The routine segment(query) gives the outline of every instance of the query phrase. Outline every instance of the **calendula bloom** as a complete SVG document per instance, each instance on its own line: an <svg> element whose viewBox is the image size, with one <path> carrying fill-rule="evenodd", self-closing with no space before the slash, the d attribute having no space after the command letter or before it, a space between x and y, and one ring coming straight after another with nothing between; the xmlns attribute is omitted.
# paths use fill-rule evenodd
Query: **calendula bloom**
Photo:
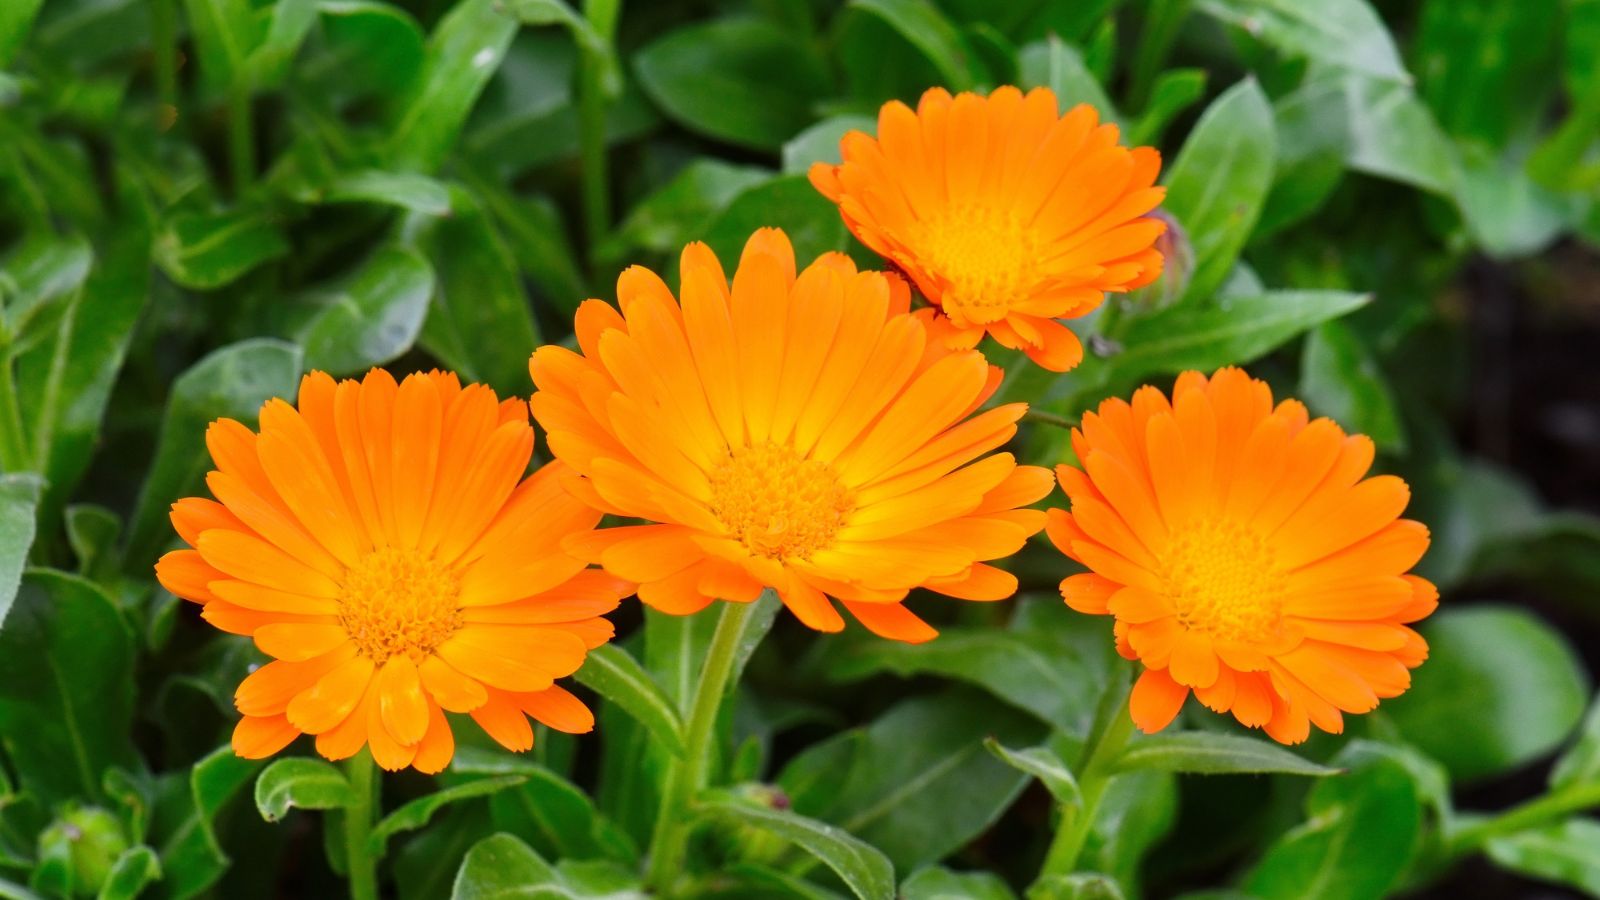
<svg viewBox="0 0 1600 900"><path fill-rule="evenodd" d="M1173 719L1191 692L1205 705L1288 744L1304 741L1311 723L1332 734L1342 731L1344 713L1364 713L1408 689L1410 672L1427 658L1427 644L1409 625L1429 615L1437 606L1436 588L1408 572L1428 548L1429 534L1423 524L1399 518L1410 497L1406 483L1393 476L1366 477L1375 449L1366 436L1345 434L1331 419L1310 420L1303 404L1291 399L1274 405L1269 386L1236 369L1223 369L1209 379L1192 371L1178 377L1171 402L1155 387L1140 388L1130 404L1113 398L1085 417L1071 437L1083 470L1063 465L1057 475L1071 502L1071 513L1052 508L1046 532L1059 549L1091 570L1061 582L1066 604L1083 613L1115 615L1118 650L1146 667L1133 689L1130 714L1141 731L1159 731Z"/></svg>
<svg viewBox="0 0 1600 900"><path fill-rule="evenodd" d="M745 603L772 587L798 618L819 631L839 631L844 623L831 597L876 634L904 641L929 640L936 632L901 603L916 586L968 600L1000 600L1015 592L1015 578L983 562L1011 554L1043 526L1043 512L1016 508L1041 498L1051 487L1048 470L1018 466L1009 453L987 454L1010 439L1025 406L1016 403L971 415L998 385L1000 374L976 350L951 351L932 343L922 322L908 313L909 291L897 277L860 271L842 254L826 254L797 276L792 248L783 232L768 229L750 238L730 288L718 260L704 244L690 244L681 255L681 302L653 272L634 266L619 276L620 311L596 299L582 304L575 318L579 352L542 346L531 359L534 415L548 432L552 452L579 473L570 486L599 509L654 523L607 529L567 540L567 547L639 586L640 600L670 614L693 614L716 598Z"/></svg>
<svg viewBox="0 0 1600 900"><path fill-rule="evenodd" d="M592 530L600 515L562 489L563 466L554 463L523 480L535 440L523 400L498 401L493 391L437 372L396 380L376 369L359 382L312 372L301 383L297 407L274 399L260 410L260 434L228 418L213 423L205 436L215 468L206 478L214 499L186 498L173 505L171 521L188 547L166 554L156 566L158 579L172 593L203 605L202 618L226 632L248 636L273 659L242 681L234 698L242 715L232 743L238 755L256 759L277 752L302 733L316 735L316 749L331 760L349 757L366 745L382 768L440 772L453 756L454 740L444 712L468 713L496 740L511 750L527 750L533 741L528 715L558 731L590 731L594 719L582 702L552 682L575 671L614 631L602 615L613 610L632 585L588 566L561 548L562 539Z"/></svg>
<svg viewBox="0 0 1600 900"><path fill-rule="evenodd" d="M1024 95L1014 87L1001 87L986 97L934 88L923 95L916 111L895 100L881 107L876 138L854 130L842 138L842 165L815 164L809 172L813 185L839 207L845 223L858 239L907 273L938 312L934 323L941 340L952 347L974 347L986 331L1005 347L1022 350L1039 365L1058 372L1073 368L1083 357L1079 339L1057 319L1081 317L1101 305L1106 291L1123 292L1155 281L1162 269L1162 255L1152 246L1165 224L1145 216L1161 202L1165 189L1153 186L1161 163L1156 149L1120 147L1116 125L1098 123L1097 111L1083 104L1060 116L1055 94L1041 87Z"/></svg>

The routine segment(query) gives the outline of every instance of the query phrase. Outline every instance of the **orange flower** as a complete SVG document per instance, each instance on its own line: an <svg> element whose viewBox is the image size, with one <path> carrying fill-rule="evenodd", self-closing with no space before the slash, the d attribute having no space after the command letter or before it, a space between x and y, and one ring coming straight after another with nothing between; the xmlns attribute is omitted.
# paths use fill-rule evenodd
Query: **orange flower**
<svg viewBox="0 0 1600 900"><path fill-rule="evenodd" d="M440 772L453 756L454 742L444 711L470 714L493 738L511 750L528 750L533 740L526 714L557 730L579 733L592 729L593 717L582 703L552 680L575 672L589 651L611 639L613 628L602 616L632 588L561 550L561 539L591 530L600 517L561 488L563 467L554 463L522 481L534 441L524 401L498 399L485 385L461 387L453 374L411 375L401 385L380 369L359 382L312 373L301 382L298 409L279 399L261 408L259 436L237 421L221 419L208 429L207 442L216 468L206 479L215 500L188 497L173 504L172 523L190 548L167 553L156 566L158 579L172 593L204 605L201 616L221 630L252 637L259 650L276 659L251 673L235 692L242 718L233 735L234 751L247 758L268 757L303 733L315 734L317 751L330 759L347 758L367 745L382 768Z"/></svg>
<svg viewBox="0 0 1600 900"><path fill-rule="evenodd" d="M1161 162L1156 149L1119 147L1117 126L1098 124L1098 112L1083 104L1060 116L1055 94L1041 87L1024 95L1014 87L1000 87L987 97L935 88L924 93L916 112L896 100L881 107L877 139L856 131L844 135L841 165L815 164L809 172L813 185L839 206L845 223L858 239L905 271L939 312L936 331L951 348L973 348L986 331L1004 346L1025 351L1037 364L1055 371L1068 371L1082 359L1079 339L1056 319L1081 317L1098 307L1107 291L1123 292L1150 283L1161 273L1162 257L1152 244L1166 226L1154 218L1140 218L1160 204L1165 189L1153 187Z"/></svg>
<svg viewBox="0 0 1600 900"><path fill-rule="evenodd" d="M1085 471L1061 465L1057 476L1072 502L1072 512L1051 509L1047 533L1060 550L1092 571L1065 579L1060 587L1068 605L1083 613L1115 615L1118 650L1146 666L1130 698L1133 719L1141 730L1154 733L1172 720L1192 690L1201 703L1288 744L1306 740L1311 722L1329 733L1343 730L1342 712L1363 713L1408 689L1412 669L1428 656L1425 641L1406 624L1421 620L1438 606L1435 586L1408 572L1429 546L1428 530L1418 522L1398 518L1410 499L1407 484L1392 475L1364 478L1373 460L1374 444L1362 435L1347 436L1331 419L1309 421L1305 406L1292 399L1274 405L1269 387L1236 369L1221 369L1211 379L1192 371L1178 377L1171 404L1157 388L1145 386L1128 402L1108 399L1073 432L1073 445Z"/></svg>
<svg viewBox="0 0 1600 900"><path fill-rule="evenodd" d="M968 600L999 600L1015 592L1015 578L982 562L1011 554L1043 526L1043 512L1015 508L1043 497L1052 487L1046 469L1017 466L1011 454L983 455L1008 441L1025 406L1014 404L971 415L998 385L999 374L975 350L951 351L930 344L923 323L908 313L909 291L897 277L858 271L843 254L826 254L798 275L787 236L769 228L748 240L731 289L716 258L704 244L691 244L682 253L681 303L657 275L637 266L621 274L617 290L622 312L596 299L582 304L575 319L580 352L541 347L531 359L534 415L548 432L552 452L582 476L570 485L598 509L657 523L604 530L569 540L565 546L638 584L640 600L667 613L692 614L717 598L748 603L770 586L807 626L837 632L845 624L828 598L836 598L871 631L888 638L922 642L937 633L900 602L916 586Z"/></svg>

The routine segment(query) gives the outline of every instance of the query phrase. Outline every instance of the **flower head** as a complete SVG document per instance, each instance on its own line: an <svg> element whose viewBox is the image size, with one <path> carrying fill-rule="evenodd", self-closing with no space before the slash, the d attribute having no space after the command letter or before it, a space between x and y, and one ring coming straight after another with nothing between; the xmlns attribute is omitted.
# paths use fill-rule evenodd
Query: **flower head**
<svg viewBox="0 0 1600 900"><path fill-rule="evenodd" d="M1429 546L1428 530L1418 522L1398 518L1410 499L1406 483L1393 476L1365 477L1373 460L1374 444L1362 435L1347 435L1330 419L1309 420L1305 406L1292 399L1274 405L1269 387L1236 369L1222 369L1210 379L1191 371L1178 378L1171 403L1156 387L1141 387L1130 403L1108 399L1073 432L1073 445L1084 469L1060 466L1057 475L1072 504L1071 512L1051 509L1047 533L1058 548L1091 571L1064 579L1060 588L1068 605L1079 612L1114 615L1119 652L1145 664L1130 701L1134 722L1147 733L1166 727L1192 691L1203 704L1289 744L1307 739L1310 724L1338 734L1344 713L1364 713L1406 690L1428 647L1409 624L1430 615L1438 603L1434 585L1408 572Z"/></svg>
<svg viewBox="0 0 1600 900"><path fill-rule="evenodd" d="M1107 291L1125 291L1153 282L1162 270L1162 256L1152 246L1165 224L1146 215L1160 203L1165 190L1153 186L1161 163L1157 150L1119 146L1117 126L1099 123L1095 109L1083 104L1060 116L1055 95L1042 87L1023 94L1014 87L1001 87L986 97L934 88L923 95L916 111L895 100L881 107L877 138L851 131L841 140L842 165L814 164L810 181L840 208L843 219L858 239L903 270L939 312L935 323L940 340L953 347L973 347L986 331L1004 346L1025 351L1039 365L1058 372L1073 368L1083 356L1080 341L1059 319L1080 317L1098 307Z"/></svg>
<svg viewBox="0 0 1600 900"><path fill-rule="evenodd" d="M243 680L234 699L243 716L232 737L235 752L254 759L275 753L303 733L316 735L316 749L331 760L349 757L367 745L381 767L438 772L451 760L455 743L444 712L468 713L504 747L525 751L533 741L526 714L560 731L588 732L594 719L582 703L552 681L571 674L614 630L603 616L631 591L631 584L596 570L561 549L563 538L592 530L600 516L561 488L562 465L552 464L523 480L534 442L524 401L498 401L493 391L437 372L396 380L376 369L359 382L312 373L302 380L297 407L274 399L261 408L259 435L232 419L213 422L206 439L216 468L206 476L213 499L186 498L173 505L171 521L189 548L167 553L155 567L160 582L176 595L203 604L202 618L224 631L248 636L273 660Z"/></svg>
<svg viewBox="0 0 1600 900"><path fill-rule="evenodd" d="M700 243L682 252L680 300L656 274L635 266L619 276L620 311L596 299L582 304L575 318L579 352L544 346L531 359L534 415L549 434L551 451L579 475L570 486L601 510L654 523L603 530L568 540L568 548L639 584L640 600L667 613L691 614L718 598L748 603L770 586L807 626L835 632L845 624L829 598L834 598L877 635L908 641L926 640L936 633L901 604L916 586L968 600L998 600L1015 592L1015 578L983 562L1013 553L1043 525L1043 512L1018 508L1049 493L1049 472L1017 465L1009 453L989 454L1012 436L1024 406L1015 403L972 415L998 384L999 374L974 350L951 351L930 341L922 321L908 313L909 292L897 277L857 270L843 254L826 254L797 275L792 248L781 230L762 230L749 239L731 286L713 253Z"/></svg>

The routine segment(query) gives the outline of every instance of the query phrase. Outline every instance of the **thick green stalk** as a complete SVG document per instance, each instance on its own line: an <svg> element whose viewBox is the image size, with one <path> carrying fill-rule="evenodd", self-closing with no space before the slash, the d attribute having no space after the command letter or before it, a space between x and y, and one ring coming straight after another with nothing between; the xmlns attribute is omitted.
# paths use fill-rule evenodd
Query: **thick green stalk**
<svg viewBox="0 0 1600 900"><path fill-rule="evenodd" d="M713 743L721 702L731 686L729 682L748 620L756 614L760 601L745 603L725 602L694 692L685 732L684 755L671 763L664 786L663 799L651 842L647 883L661 893L670 895L670 884L682 871L687 851L689 832L689 809L696 795L706 786L715 749Z"/></svg>
<svg viewBox="0 0 1600 900"><path fill-rule="evenodd" d="M606 114L608 102L603 75L614 52L613 40L622 0L585 0L584 13L594 31L604 43L604 47L581 46L578 98L580 140L582 201L586 242L591 258L610 230L610 203L608 161L606 147Z"/></svg>
<svg viewBox="0 0 1600 900"><path fill-rule="evenodd" d="M352 791L352 803L342 813L345 850L350 896L353 900L377 900L377 857L370 851L370 837L378 803L380 783L371 754L364 749L346 762L346 774Z"/></svg>
<svg viewBox="0 0 1600 900"><path fill-rule="evenodd" d="M1082 795L1081 805L1075 810L1065 810L1039 878L1074 872L1094 822L1099 804L1114 773L1114 765L1134 726L1125 703L1108 723L1089 753L1079 776L1079 785Z"/></svg>

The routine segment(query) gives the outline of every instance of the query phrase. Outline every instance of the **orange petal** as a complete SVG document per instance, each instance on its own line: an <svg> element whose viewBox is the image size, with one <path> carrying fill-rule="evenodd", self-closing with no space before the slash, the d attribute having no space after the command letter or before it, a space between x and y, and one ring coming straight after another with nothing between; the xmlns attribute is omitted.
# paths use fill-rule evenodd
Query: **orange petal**
<svg viewBox="0 0 1600 900"><path fill-rule="evenodd" d="M1130 697L1130 713L1136 726L1145 733L1150 734L1162 730L1175 718L1189 694L1189 689L1175 681L1165 670L1146 669L1135 684Z"/></svg>

